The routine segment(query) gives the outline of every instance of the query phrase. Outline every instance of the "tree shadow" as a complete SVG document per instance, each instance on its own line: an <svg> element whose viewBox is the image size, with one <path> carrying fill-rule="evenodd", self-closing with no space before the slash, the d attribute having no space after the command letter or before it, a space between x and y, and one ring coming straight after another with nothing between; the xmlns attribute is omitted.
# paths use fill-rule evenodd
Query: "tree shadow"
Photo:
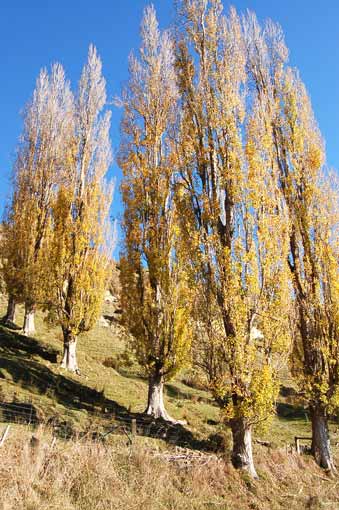
<svg viewBox="0 0 339 510"><path fill-rule="evenodd" d="M4 349L16 356L25 354L36 355L45 360L54 363L56 363L59 352L51 347L40 342L33 337L29 337L3 327L0 327L0 347L2 351Z"/></svg>
<svg viewBox="0 0 339 510"><path fill-rule="evenodd" d="M190 430L186 429L183 425L170 423L160 419L155 419L140 413L133 413L124 406L113 400L106 398L103 392L98 391L62 374L55 373L47 366L32 358L33 354L45 360L54 362L58 351L40 343L36 339L17 334L0 326L0 379L5 379L7 373L15 384L35 395L47 395L56 403L73 410L82 410L87 412L89 416L100 417L105 424L106 434L117 432L123 428L131 431L135 423L138 434L163 440L171 444L188 448L209 451L214 450L211 441L197 439ZM16 400L12 402L1 402L0 407L0 412L4 421L16 421L15 417L20 416L23 423L37 424L44 422L62 430L62 437L70 437L76 433L64 418L50 413L46 416L43 401L41 404L22 402Z"/></svg>
<svg viewBox="0 0 339 510"><path fill-rule="evenodd" d="M18 331L22 329L20 326L15 323L11 321L6 319L6 316L5 316L0 319L0 324L6 327L6 328L11 330Z"/></svg>
<svg viewBox="0 0 339 510"><path fill-rule="evenodd" d="M182 390L173 384L167 382L165 385L165 391L168 397L173 398L184 400L195 400L199 402L207 403L211 405L216 405L214 400L212 398L195 394L194 391L186 391Z"/></svg>
<svg viewBox="0 0 339 510"><path fill-rule="evenodd" d="M103 317L110 325L112 325L116 323L120 324L121 322L121 316L122 310L119 309L114 311L113 315L104 314Z"/></svg>
<svg viewBox="0 0 339 510"><path fill-rule="evenodd" d="M278 402L276 408L277 414L279 418L285 419L290 421L293 420L301 420L303 421L308 420L307 412L304 407L283 402Z"/></svg>

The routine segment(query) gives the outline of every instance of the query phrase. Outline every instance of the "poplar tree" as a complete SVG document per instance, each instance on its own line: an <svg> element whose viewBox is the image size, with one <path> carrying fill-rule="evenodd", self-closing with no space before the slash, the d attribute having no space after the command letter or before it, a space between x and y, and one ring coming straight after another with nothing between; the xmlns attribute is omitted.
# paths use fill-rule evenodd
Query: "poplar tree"
<svg viewBox="0 0 339 510"><path fill-rule="evenodd" d="M113 245L110 234L109 213L112 197L112 185L106 181L105 177L111 162L111 147L109 135L110 123L110 111L104 111L106 103L106 84L102 74L102 64L95 48L90 45L87 62L83 69L73 110L73 115L69 122L72 132L72 138L64 144L65 165L64 180L60 185L53 205L52 224L49 240L50 251L49 264L49 273L50 277L48 291L49 299L63 332L64 348L62 367L70 371L79 373L76 354L77 339L78 335L92 328L96 322L100 312L110 268Z"/></svg>
<svg viewBox="0 0 339 510"><path fill-rule="evenodd" d="M16 258L19 254L17 250L17 238L15 234L15 225L11 223L10 218L8 214L8 210L5 210L3 223L2 224L0 249L1 271L1 275L3 282L2 291L8 295L7 308L5 316L3 318L4 324L11 325L15 324L16 305L20 300L20 290L15 269L17 263Z"/></svg>
<svg viewBox="0 0 339 510"><path fill-rule="evenodd" d="M276 180L287 207L290 219L288 260L293 288L293 304L297 320L291 359L292 373L298 382L301 393L308 404L312 422L312 451L318 464L326 469L335 470L329 439L328 424L329 415L338 406L338 350L339 346L337 278L338 270L338 188L333 175L325 175L322 169L325 157L323 142L306 89L297 71L287 67L287 53L281 29L269 23L262 31L254 15L248 15L245 24L248 52L248 66L254 82L261 107L261 115L265 121L266 137L272 140L275 149L274 153Z"/></svg>
<svg viewBox="0 0 339 510"><path fill-rule="evenodd" d="M289 263L295 296L294 301L297 317L297 332L292 360L293 373L308 404L312 423L312 452L318 464L327 470L336 471L331 451L328 424L329 415L338 407L339 371L338 273L339 265L338 238L338 188L331 188L331 183L323 182L322 167L324 160L324 152L323 143L305 87L296 72L288 69L283 83L284 121L278 135L281 185L291 217Z"/></svg>
<svg viewBox="0 0 339 510"><path fill-rule="evenodd" d="M63 69L58 63L52 67L50 76L45 68L40 72L33 95L24 112L24 125L13 173L13 192L12 201L6 215L4 226L4 239L3 243L5 263L3 270L9 296L9 312L13 313L14 302L19 300L25 304L25 316L23 330L26 335L34 333L34 315L37 304L42 304L42 290L46 283L45 263L46 253L45 239L51 216L51 206L56 188L62 174L63 154L64 146L69 138L69 122L71 114L72 98L68 82L66 82Z"/></svg>
<svg viewBox="0 0 339 510"><path fill-rule="evenodd" d="M288 250L288 220L271 167L272 143L267 140L255 97L247 96L246 53L241 23L234 9L225 18L220 0L183 1L182 6L186 32L178 45L178 68L183 109L180 138L177 144L178 165L181 170L181 181L177 197L180 210L181 224L196 283L197 293L195 315L195 350L198 362L207 372L213 394L222 411L223 420L231 427L233 438L232 460L235 467L248 470L252 477L257 477L252 454L251 427L268 419L274 412L274 406L278 391L278 369L285 359L289 344L289 297L287 256Z"/></svg>
<svg viewBox="0 0 339 510"><path fill-rule="evenodd" d="M175 123L178 92L176 84L174 44L169 32L160 33L154 7L149 7L145 10L141 28L142 43L138 57L131 55L129 68L130 76L121 101L124 110L122 124L123 137L120 150L120 165L123 171L122 193L125 208L123 226L125 235L123 256L121 264L122 294L122 307L124 311L124 322L132 336L132 346L141 365L145 370L149 379L148 399L146 413L155 417L172 420L165 409L163 397L163 385L186 363L190 347L189 312L189 291L180 248L180 236L177 226L177 214L174 199L175 174L172 137Z"/></svg>

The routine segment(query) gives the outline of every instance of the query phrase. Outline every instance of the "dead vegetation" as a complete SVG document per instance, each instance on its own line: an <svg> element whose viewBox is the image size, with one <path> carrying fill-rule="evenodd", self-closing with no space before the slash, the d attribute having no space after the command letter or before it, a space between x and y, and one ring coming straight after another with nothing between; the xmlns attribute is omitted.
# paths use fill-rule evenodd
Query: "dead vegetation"
<svg viewBox="0 0 339 510"><path fill-rule="evenodd" d="M309 436L310 428L307 412L285 388L279 398L278 413L268 431L257 432L254 451L258 466L259 481L254 481L233 469L230 462L231 439L228 431L219 425L218 411L207 392L199 374L188 371L167 386L166 399L172 414L188 421L188 426L166 428L164 423L144 422L142 416L147 386L139 367L125 360L125 344L120 335L120 325L114 323L110 329L97 325L93 333L81 339L79 353L84 370L80 378L61 371L55 360L62 347L56 331L43 321L40 312L37 316L37 335L33 340L7 328L0 329L0 388L2 432L8 422L21 421L26 425L12 425L8 437L0 449L0 510L53 510L166 509L185 510L220 509L225 510L326 509L335 510L339 509L338 482L319 469L309 455L297 456L291 447L295 436ZM130 420L136 419L137 436L130 440ZM331 428L333 443L337 441L337 425L333 423ZM118 372L104 362L110 358L117 363ZM107 303L105 313L112 315L114 307ZM0 298L1 311L5 311L5 300ZM22 321L23 311L19 306L18 321ZM29 422L41 428L33 430L27 426ZM102 436L115 427L114 432ZM260 443L270 442L270 447Z"/></svg>
<svg viewBox="0 0 339 510"><path fill-rule="evenodd" d="M0 451L0 510L7 510L111 510L127 509L160 510L194 510L211 509L236 510L321 509L337 510L339 506L338 482L323 475L310 458L289 454L278 448L269 454L263 450L258 459L258 469L260 481L254 481L237 471L223 458L200 453L200 461L184 464L173 460L175 455L184 457L184 452L163 450L163 443L137 437L132 445L127 445L125 436L113 436L110 443L94 442L87 438L64 441L58 440L54 441L49 430L41 429L34 433L34 441L29 430L20 428L13 429Z"/></svg>

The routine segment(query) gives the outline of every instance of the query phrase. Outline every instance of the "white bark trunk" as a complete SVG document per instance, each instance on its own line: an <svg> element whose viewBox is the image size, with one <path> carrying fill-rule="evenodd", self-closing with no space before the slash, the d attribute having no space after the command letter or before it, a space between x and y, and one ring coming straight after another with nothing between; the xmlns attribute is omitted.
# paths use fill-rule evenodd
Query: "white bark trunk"
<svg viewBox="0 0 339 510"><path fill-rule="evenodd" d="M35 305L26 303L25 306L25 315L24 320L23 333L28 336L29 336L35 333Z"/></svg>
<svg viewBox="0 0 339 510"><path fill-rule="evenodd" d="M331 450L327 416L325 411L320 408L315 408L311 410L312 424L312 453L318 465L327 470L332 472L336 472L336 468L333 459Z"/></svg>
<svg viewBox="0 0 339 510"><path fill-rule="evenodd" d="M245 470L249 473L252 478L257 479L258 477L254 465L252 447L252 435L251 426L246 423L246 420L240 418L232 420L231 425L232 435L233 439L232 462L235 468Z"/></svg>
<svg viewBox="0 0 339 510"><path fill-rule="evenodd" d="M172 418L167 412L165 408L163 394L163 389L164 385L163 381L162 376L157 375L149 377L148 395L148 399L147 408L145 414L153 416L155 418L161 418L167 421L174 423L180 424L184 424L185 422L178 421Z"/></svg>
<svg viewBox="0 0 339 510"><path fill-rule="evenodd" d="M4 318L4 322L10 324L15 322L15 318L16 304L15 300L10 294L8 300L7 310L6 314Z"/></svg>
<svg viewBox="0 0 339 510"><path fill-rule="evenodd" d="M68 331L64 331L64 349L62 362L61 367L71 372L76 372L74 373L80 374L77 362L76 353L77 338Z"/></svg>

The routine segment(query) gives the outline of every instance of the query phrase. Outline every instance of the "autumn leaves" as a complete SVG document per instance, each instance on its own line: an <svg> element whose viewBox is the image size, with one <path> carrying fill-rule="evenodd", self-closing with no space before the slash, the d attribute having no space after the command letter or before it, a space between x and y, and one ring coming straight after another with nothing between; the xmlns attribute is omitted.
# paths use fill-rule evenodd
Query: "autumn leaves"
<svg viewBox="0 0 339 510"><path fill-rule="evenodd" d="M262 28L253 13L240 17L233 8L225 14L220 0L183 0L179 6L175 31L160 31L153 6L146 8L141 28L141 50L129 58L129 80L118 103L122 107L121 140L118 161L123 173L122 185L124 246L121 261L123 323L131 334L131 345L150 380L146 413L169 420L163 397L163 384L190 362L204 370L211 391L233 436L233 463L256 477L251 444L252 428L268 420L274 412L279 389L280 371L289 365L311 412L313 432L313 454L320 465L334 470L329 444L327 421L337 402L339 380L338 363L339 332L338 241L338 189L335 177L323 174L324 148L307 93L297 71L287 65L288 52L280 26L269 21ZM111 160L109 134L110 118L105 109L106 95L100 60L92 46L75 97L72 93L60 66L53 67L50 75L43 71L25 115L24 133L15 168L13 201L4 224L3 256L5 281L12 301L25 301L28 314L37 306L44 306L61 326L64 336L64 367L77 372L76 337L96 323L105 286L111 246L107 240L111 188L104 179Z"/></svg>
<svg viewBox="0 0 339 510"><path fill-rule="evenodd" d="M78 89L73 95L61 65L57 64L53 66L50 73L43 69L39 75L33 96L24 113L24 128L13 174L13 195L3 226L2 256L3 262L3 274L10 300L25 303L25 315L24 334L34 334L34 313L37 307L48 311L50 319L61 326L64 338L64 353L62 366L72 371L78 371L76 356L76 342L78 334L91 328L98 318L109 271L109 263L112 251L110 235L109 213L112 197L112 185L104 180L111 161L111 146L109 138L110 113L103 110L106 102L105 81L102 76L100 59L92 45L89 50L87 62L83 69Z"/></svg>
<svg viewBox="0 0 339 510"><path fill-rule="evenodd" d="M142 28L142 44L139 56L131 58L129 83L124 94L123 138L120 155L120 164L124 173L123 183L125 246L122 269L125 322L134 335L133 346L150 379L148 411L168 419L162 400L162 384L187 362L189 355L205 371L212 391L233 434L233 463L256 476L251 449L251 428L272 416L279 389L279 370L295 359L292 346L298 345L301 356L297 380L303 388L311 373L310 393L315 397L315 380L327 380L322 393L334 391L338 374L338 360L335 354L329 366L326 354L338 348L337 312L327 310L327 298L333 303L333 281L317 269L324 266L323 249L318 252L323 212L318 197L323 156L323 145L306 91L297 72L287 66L288 53L280 26L268 21L262 28L252 13L240 18L233 8L226 16L219 1L191 0L180 3L175 39L159 31L153 7L146 10ZM334 209L327 217L333 237L324 241L334 267L338 268L338 245L334 243L333 230L337 227ZM309 349L322 362L310 369ZM332 469L331 458L326 460L327 442L320 464ZM327 437L326 427L322 434L314 434L314 451L323 450L321 445L315 446L316 437ZM321 415L327 415L327 396Z"/></svg>

